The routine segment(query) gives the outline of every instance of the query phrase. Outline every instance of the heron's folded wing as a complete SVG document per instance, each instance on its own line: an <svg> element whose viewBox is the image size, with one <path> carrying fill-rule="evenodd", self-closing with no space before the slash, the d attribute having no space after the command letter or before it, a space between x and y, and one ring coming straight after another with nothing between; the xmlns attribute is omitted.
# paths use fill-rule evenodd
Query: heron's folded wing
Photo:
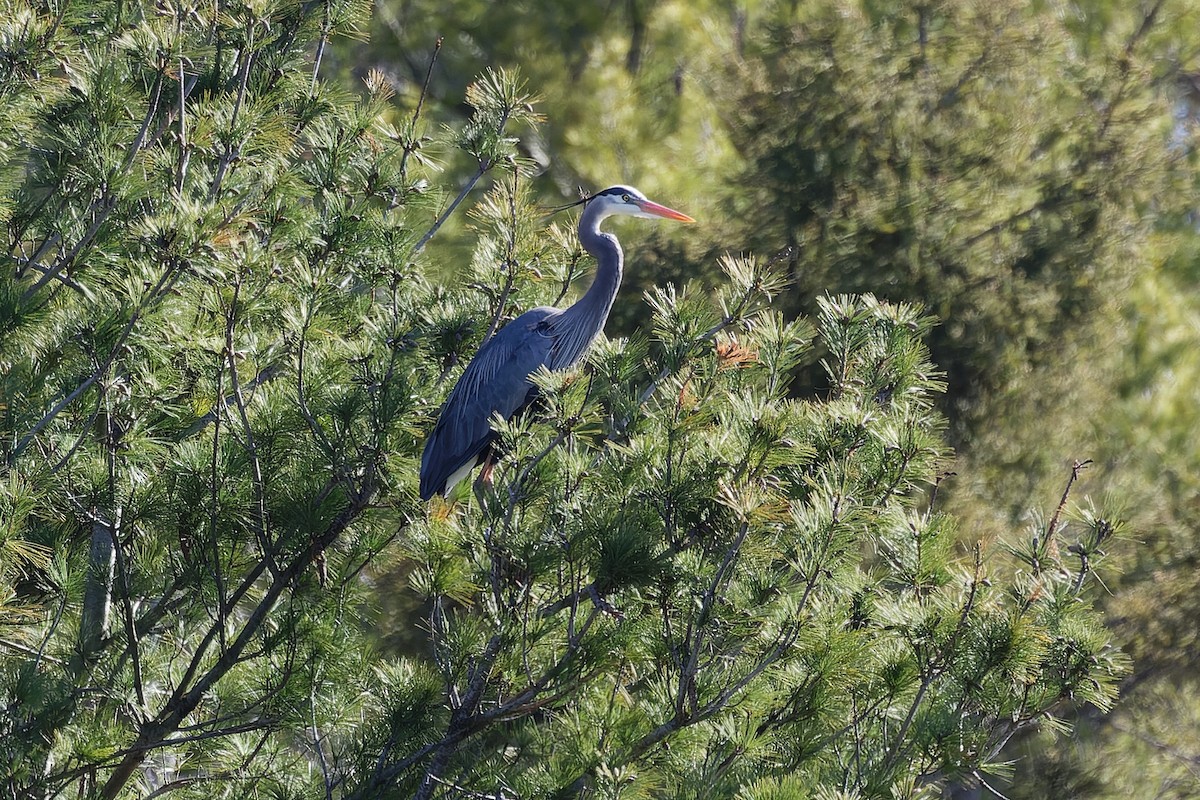
<svg viewBox="0 0 1200 800"><path fill-rule="evenodd" d="M426 498L445 489L445 481L471 459L475 459L494 437L489 423L495 413L507 419L530 401L535 391L528 378L538 367L547 363L554 341L546 332L545 320L558 311L548 308L537 308L523 314L503 328L481 348L455 385L425 446L421 469L421 497Z"/></svg>

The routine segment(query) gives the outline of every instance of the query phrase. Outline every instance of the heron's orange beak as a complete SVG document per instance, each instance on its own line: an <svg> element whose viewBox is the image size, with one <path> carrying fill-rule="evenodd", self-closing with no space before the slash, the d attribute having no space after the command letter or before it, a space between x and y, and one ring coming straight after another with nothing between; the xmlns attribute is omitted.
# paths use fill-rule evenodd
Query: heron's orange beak
<svg viewBox="0 0 1200 800"><path fill-rule="evenodd" d="M639 207L644 211L650 214L661 217L688 223L693 223L696 221L689 216L680 212L648 200L643 200L638 203Z"/></svg>

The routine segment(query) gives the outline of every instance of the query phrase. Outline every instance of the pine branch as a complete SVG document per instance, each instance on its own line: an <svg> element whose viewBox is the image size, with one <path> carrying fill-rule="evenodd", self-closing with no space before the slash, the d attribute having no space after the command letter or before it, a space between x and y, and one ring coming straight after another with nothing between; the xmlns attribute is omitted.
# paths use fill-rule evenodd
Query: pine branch
<svg viewBox="0 0 1200 800"><path fill-rule="evenodd" d="M278 565L275 560L275 548L268 534L268 515L265 498L265 482L254 434L249 418L235 360L234 333L241 283L240 279L234 282L233 292L226 314L225 339L225 355L232 388L244 438L243 445L250 459L255 506L254 513L255 534L262 554L272 574L278 573Z"/></svg>
<svg viewBox="0 0 1200 800"><path fill-rule="evenodd" d="M91 438L93 426L99 418L100 414L104 411L103 399L98 397L95 409L84 424L80 426L81 432L75 441L67 451L50 469L50 475L58 474L71 460L83 443Z"/></svg>
<svg viewBox="0 0 1200 800"><path fill-rule="evenodd" d="M515 800L515 796L506 795L501 791L492 794L471 790L440 778L434 777L432 780L441 785L454 791L456 795L477 800Z"/></svg>
<svg viewBox="0 0 1200 800"><path fill-rule="evenodd" d="M713 576L701 599L700 607L694 615L689 618L687 629L684 636L684 643L691 642L687 649L687 659L681 671L675 701L675 713L678 718L694 715L698 701L695 695L699 656L704 646L705 635L704 631L718 595L718 589L725 580L744 542L749 530L748 522L742 521L738 532Z"/></svg>
<svg viewBox="0 0 1200 800"><path fill-rule="evenodd" d="M505 280L488 327L482 339L481 346L489 341L496 331L503 316L508 299L516 285L517 270L516 249L517 215L515 204L517 189L518 172L514 172L512 189L507 194L510 217L506 242L506 251L503 264L505 271Z"/></svg>
<svg viewBox="0 0 1200 800"><path fill-rule="evenodd" d="M10 467L40 432L56 418L66 408L98 381L102 375L106 374L122 351L124 344L151 303L170 291L179 275L178 269L174 266L169 266L149 293L148 299L135 309L129 321L119 335L116 342L105 361L94 370L92 374L48 411L25 436L20 439L9 454L7 461Z"/></svg>
<svg viewBox="0 0 1200 800"><path fill-rule="evenodd" d="M31 269L46 277L53 267L42 266L35 258L22 257L14 259L18 265L16 273L18 278L22 277L26 269ZM86 295L87 291L83 286L68 276L64 276L60 272L49 276L57 281L61 285L72 290L81 295ZM58 241L58 235L54 234L46 239L43 247ZM39 253L43 252L40 248Z"/></svg>
<svg viewBox="0 0 1200 800"><path fill-rule="evenodd" d="M40 650L9 640L0 638L0 646L29 656L33 656L38 662L42 660L60 667L68 662L53 657L44 655Z"/></svg>
<svg viewBox="0 0 1200 800"><path fill-rule="evenodd" d="M282 594L302 572L310 568L315 557L335 542L344 530L357 519L368 505L375 490L373 486L363 488L350 504L320 535L315 537L285 568L274 575L255 608L248 616L237 637L202 675L196 677L199 659L217 634L211 629L205 637L183 678L161 710L149 721L139 726L139 734L129 753L122 758L100 790L99 795L104 800L115 800L143 761L145 752L164 742L197 707L207 692L241 661L241 657L266 620ZM248 590L266 568L261 560L238 591ZM222 628L227 620L221 619L214 623L214 628ZM231 597L231 607L238 601Z"/></svg>
<svg viewBox="0 0 1200 800"><path fill-rule="evenodd" d="M386 760L390 753L391 742L383 749L370 779L347 796L347 800L366 800L394 782L400 775L429 756L434 754L434 760L426 773L422 786L436 782L447 765L453 749L490 725L530 714L567 695L567 688L549 698L539 698L549 684L571 664L582 648L582 638L599 617L600 611L594 608L558 661L544 672L542 676L506 702L486 712L469 712L452 718L446 733L441 740L427 745L394 764L387 764ZM480 672L480 666L485 665L489 672L498 652L491 652L492 645L500 640L493 636L474 671L473 687L476 679L481 680L477 688L481 692L489 673ZM451 702L457 713L478 704L479 696L472 698L470 687L463 699Z"/></svg>
<svg viewBox="0 0 1200 800"><path fill-rule="evenodd" d="M985 779L980 770L974 770L971 774L973 775L982 787L999 800L1008 800L1010 799L1000 792L995 788Z"/></svg>
<svg viewBox="0 0 1200 800"><path fill-rule="evenodd" d="M969 585L967 598L963 605L954 631L948 643L934 658L926 670L916 694L888 752L886 763L886 770L893 769L903 752L908 732L925 697L935 681L939 679L949 667L950 660L955 655L958 642L974 609L978 589L983 579L982 548L977 542L974 549L974 573Z"/></svg>
<svg viewBox="0 0 1200 800"><path fill-rule="evenodd" d="M693 353L727 329L744 321L747 313L761 294L759 283L755 281L748 285L729 311L723 316L721 320L689 343L688 352ZM639 409L647 403L661 385L672 373L671 366L662 369L640 394L634 410ZM793 248L787 247L773 255L760 269L765 272L793 255ZM625 431L632 420L631 416L618 421L613 428L614 435L620 435Z"/></svg>
<svg viewBox="0 0 1200 800"><path fill-rule="evenodd" d="M66 663L45 654L45 650L52 639L60 623L68 601L66 593L63 593L58 609L41 642L38 649L33 663L33 667L36 672L43 660L51 662Z"/></svg>
<svg viewBox="0 0 1200 800"><path fill-rule="evenodd" d="M693 706L692 710L681 713L677 709L674 715L628 747L620 757L606 760L608 767L617 767L632 764L678 731L708 719L728 706L729 702L777 662L793 646L800 629L799 624L793 624L780 634L771 648L746 674L722 691L702 707ZM590 773L585 773L577 778L566 791L573 795L583 794Z"/></svg>
<svg viewBox="0 0 1200 800"><path fill-rule="evenodd" d="M265 730L269 732L277 727L278 721L266 719L257 719L251 722L245 722L223 728L185 736L168 737L113 753L105 762L88 764L53 774L52 779L57 783L67 783L95 773L98 768L117 759L136 757L143 759L151 752L155 750L223 738L245 733ZM180 782L175 780L176 788L180 788ZM230 772L235 775L238 770Z"/></svg>
<svg viewBox="0 0 1200 800"><path fill-rule="evenodd" d="M192 148L188 139L187 116L187 100L199 79L199 73L186 80L185 63L186 59L181 56L179 61L180 87L178 99L178 114L179 157L176 176L176 193L183 195ZM172 120L168 118L164 120L163 125L156 135L156 140L164 134Z"/></svg>
<svg viewBox="0 0 1200 800"><path fill-rule="evenodd" d="M306 319L300 333L297 348L297 372L296 376L297 390L297 403L300 412L314 438L323 446L328 453L332 456L336 451L324 428L316 418L309 407L307 401L305 387L305 362L307 335L310 319Z"/></svg>
<svg viewBox="0 0 1200 800"><path fill-rule="evenodd" d="M221 406L212 409L217 412L214 423L209 451L208 498L209 505L208 514L209 518L208 537L212 550L212 568L218 618L223 620L227 617L230 606L221 559L219 531L219 488L220 484L219 465L221 438ZM224 392L225 369L223 364L217 363L216 368L216 395L218 399ZM225 629L222 625L218 631L220 649L224 651L226 647Z"/></svg>
<svg viewBox="0 0 1200 800"><path fill-rule="evenodd" d="M247 40L242 52L242 59L239 67L237 93L229 124L231 141L227 143L219 160L209 192L209 200L214 201L218 198L225 178L227 169L240 154L240 144L236 149L232 142L232 135L236 130L237 122L245 101L252 67L257 54L254 48L254 26L250 26L247 32Z"/></svg>
<svg viewBox="0 0 1200 800"><path fill-rule="evenodd" d="M133 683L140 709L146 708L143 673L140 652L140 643L135 622L129 582L129 574L124 551L119 535L122 509L119 505L114 512L114 523L108 530L112 540L112 547L115 555L116 577L120 590L120 597L123 614L123 620L127 641L126 651L130 656L133 675Z"/></svg>
<svg viewBox="0 0 1200 800"><path fill-rule="evenodd" d="M221 411L237 404L237 398L235 394L228 394L210 410L196 420L180 434L180 439L186 439L199 433L210 425L218 422ZM242 384L243 391L251 392L260 387L275 380L283 375L284 371L281 363L276 362L268 365L259 370L252 379Z"/></svg>
<svg viewBox="0 0 1200 800"><path fill-rule="evenodd" d="M42 276L22 294L22 301L28 302L50 281L56 278L62 271L75 262L76 258L89 246L116 206L116 199L110 182L106 182L99 197L92 203L87 213L96 215L91 226L74 246L58 258L53 266L42 271ZM148 109L138 134L129 147L125 160L120 170L121 176L129 174L138 153L142 148L150 122L157 113L164 77L164 67L159 67L152 90Z"/></svg>
<svg viewBox="0 0 1200 800"><path fill-rule="evenodd" d="M310 720L313 733L313 748L316 753L325 790L326 800L333 800L333 790L337 783L331 774L329 764L325 754L324 740L320 732L317 717L316 676L310 685L309 699L310 711Z"/></svg>
<svg viewBox="0 0 1200 800"><path fill-rule="evenodd" d="M436 752L414 796L414 800L431 800L438 780L458 746L470 735L475 710L481 700L484 687L501 648L502 640L499 635L493 635L486 646L478 661L470 671L469 683L460 705L453 709L444 745Z"/></svg>

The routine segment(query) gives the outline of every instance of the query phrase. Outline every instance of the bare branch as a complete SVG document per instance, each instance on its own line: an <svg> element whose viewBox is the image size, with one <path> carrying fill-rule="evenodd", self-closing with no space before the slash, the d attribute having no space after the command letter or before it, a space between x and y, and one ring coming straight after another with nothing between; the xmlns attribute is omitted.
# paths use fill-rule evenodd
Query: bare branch
<svg viewBox="0 0 1200 800"><path fill-rule="evenodd" d="M60 659L43 655L40 650L6 639L0 639L0 646L18 652L43 660L56 665L62 665L66 663Z"/></svg>
<svg viewBox="0 0 1200 800"><path fill-rule="evenodd" d="M451 203L438 217L431 226L419 240L413 249L413 254L419 253L433 237L470 193L480 180L491 168L494 162L486 158L481 160L475 173L464 185Z"/></svg>
<svg viewBox="0 0 1200 800"><path fill-rule="evenodd" d="M1052 540L1058 529L1058 523L1068 501L1071 490L1074 484L1078 479L1081 472L1093 463L1090 458L1083 461L1074 461L1072 469L1059 503L1055 510L1047 527L1046 538L1048 542Z"/></svg>
<svg viewBox="0 0 1200 800"><path fill-rule="evenodd" d="M427 96L433 70L443 43L443 37L438 37L435 42L434 50L431 56L414 112L409 125L408 140L404 145L399 168L399 173L402 180L407 176L407 164L409 157L419 146L419 141L416 130L424 102Z"/></svg>

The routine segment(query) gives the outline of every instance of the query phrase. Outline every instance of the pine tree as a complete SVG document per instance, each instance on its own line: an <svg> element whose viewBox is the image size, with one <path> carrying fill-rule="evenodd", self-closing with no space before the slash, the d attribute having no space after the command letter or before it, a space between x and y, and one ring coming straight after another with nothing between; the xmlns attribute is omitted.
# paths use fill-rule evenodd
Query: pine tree
<svg viewBox="0 0 1200 800"><path fill-rule="evenodd" d="M1064 4L823 2L717 4L675 0L621 4L603 18L591 4L407 1L381 4L370 52L347 47L344 61L381 65L421 86L432 31L451 32L455 46L444 48L433 84L452 118L468 77L488 63L519 64L555 112L529 147L560 187L624 177L680 202L706 224L681 238L652 227L628 228L621 238L637 255L608 332L638 331L646 322L641 290L716 273L707 252L797 241L796 287L781 307L812 310L821 291L872 291L891 300L920 300L943 320L929 342L952 387L941 401L951 418L957 475L942 494L964 532L1002 534L1027 515L1029 497L1052 497L1072 454L1094 458L1074 492L1120 496L1134 533L1111 547L1101 597L1114 637L1135 661L1116 714L1100 717L1084 709L1084 730L1054 746L1043 737L1011 751L1053 758L1057 764L1023 762L1017 779L1001 790L1009 797L1152 796L1163 786L1183 797L1200 792L1190 766L1200 757L1196 691L1196 481L1197 335L1195 286L1197 8L1191 3L1078 0ZM1016 219L972 243L979 219L1002 223L1006 210ZM559 194L543 180L543 198Z"/></svg>
<svg viewBox="0 0 1200 800"><path fill-rule="evenodd" d="M360 29L366 9L353 2L258 2L220 7L131 2L43 5L9 1L0 17L3 214L10 266L0 278L3 636L0 640L4 792L10 797L196 797L929 796L948 780L985 780L1004 741L1032 727L1055 727L1066 699L1109 705L1122 666L1087 599L1088 576L1117 523L1100 514L1066 523L1063 506L1012 550L982 543L960 552L958 530L931 498L948 455L934 403L943 386L924 343L933 322L918 307L845 296L821 298L814 320L785 320L770 305L784 287L780 258L725 257L720 291L664 286L647 296L653 322L644 336L602 341L580 370L536 376L544 399L534 414L499 425L505 450L492 489L422 505L416 495L418 449L442 398L486 333L531 304L561 301L588 265L564 225L542 228L514 136L537 121L530 94L512 73L487 72L467 92L473 117L459 129L430 137L418 103L394 105L381 75L354 92L320 80L327 40ZM466 274L448 279L424 248L449 216L469 207L478 245ZM378 605L396 595L416 608L405 653L378 642ZM798 401L790 390L796 365L819 349L831 388L827 397ZM473 160L465 185L445 185L429 154L440 150Z"/></svg>

